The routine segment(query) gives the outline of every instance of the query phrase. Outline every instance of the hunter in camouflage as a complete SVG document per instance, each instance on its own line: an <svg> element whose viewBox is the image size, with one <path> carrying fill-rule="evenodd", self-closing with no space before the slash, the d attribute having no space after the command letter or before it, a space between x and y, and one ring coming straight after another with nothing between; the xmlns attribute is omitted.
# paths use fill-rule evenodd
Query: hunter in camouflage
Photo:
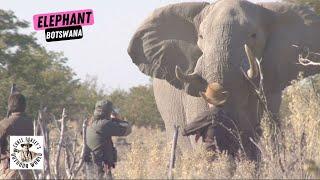
<svg viewBox="0 0 320 180"><path fill-rule="evenodd" d="M87 176L91 178L95 177L96 174L98 179L102 179L105 174L111 178L111 168L115 167L117 156L116 150L113 145L112 136L126 136L131 133L131 128L130 124L126 121L121 120L116 118L112 119L111 115L113 111L113 104L109 101L98 101L95 107L94 116L87 129L86 137L87 143L86 141L87 146L86 161Z"/></svg>

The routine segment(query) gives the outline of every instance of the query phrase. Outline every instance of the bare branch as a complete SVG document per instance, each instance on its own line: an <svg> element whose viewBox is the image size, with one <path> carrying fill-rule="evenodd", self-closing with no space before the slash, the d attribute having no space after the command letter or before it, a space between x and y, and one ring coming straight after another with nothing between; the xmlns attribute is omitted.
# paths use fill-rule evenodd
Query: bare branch
<svg viewBox="0 0 320 180"><path fill-rule="evenodd" d="M250 137L249 140L258 148L262 155L266 153L265 152L262 148L263 147L259 146L260 145L256 142Z"/></svg>
<svg viewBox="0 0 320 180"><path fill-rule="evenodd" d="M263 83L263 77L264 77L261 69L261 65L259 60L256 60L258 65L260 79L259 83L259 87L249 78L245 72L242 67L240 69L245 77L252 87L252 88L255 92L259 100L262 104L265 111L269 119L274 123L276 123L276 122L273 117L273 116L268 107L268 105L266 97L264 92Z"/></svg>
<svg viewBox="0 0 320 180"><path fill-rule="evenodd" d="M269 127L271 131L272 135L273 145L272 143L274 150L275 148L274 154L280 155L280 148L281 142L279 139L278 135L280 135L280 138L283 139L283 135L281 130L280 127L280 122L275 120L273 115L271 111L269 110L268 105L268 104L264 89L264 78L261 66L262 59L260 60L256 59L257 64L258 66L260 79L259 84L259 89L255 84L247 75L243 70L241 67L242 72L253 88L257 95L258 99L263 106L265 112L268 117L269 121ZM261 152L261 147L260 149L257 143L255 143L251 138L250 140L251 142L256 145ZM279 159L279 163L282 168L282 162L280 157Z"/></svg>
<svg viewBox="0 0 320 180"><path fill-rule="evenodd" d="M34 136L35 136L39 135L37 134L38 130L38 125L37 120L34 119L33 124L33 128Z"/></svg>
<svg viewBox="0 0 320 180"><path fill-rule="evenodd" d="M34 119L33 124L33 128L34 136L37 136L38 135L37 131L38 133L38 125L37 120ZM35 171L36 170L32 170L32 173L34 177L34 179L38 179L38 177Z"/></svg>
<svg viewBox="0 0 320 180"><path fill-rule="evenodd" d="M72 150L71 152L71 150L67 145L66 149L68 152L69 159L73 161L71 161L69 162L70 166L70 170L72 171L73 170L75 165L77 161L77 155L76 150ZM71 155L71 159L70 157Z"/></svg>
<svg viewBox="0 0 320 180"><path fill-rule="evenodd" d="M232 122L232 123L234 127L234 130L237 132L235 132L231 129L227 127L222 123L218 122L219 125L225 129L233 136L234 136L234 138L238 140L240 147L243 152L245 156L245 157L249 157L248 156L243 145L242 138L241 140L241 135L240 131L237 126L235 122L229 117L223 114L221 115L226 119L227 119Z"/></svg>
<svg viewBox="0 0 320 180"><path fill-rule="evenodd" d="M303 57L300 53L299 55L298 62L300 63L296 63L304 66L320 66L320 62L315 62Z"/></svg>
<svg viewBox="0 0 320 180"><path fill-rule="evenodd" d="M66 174L69 180L70 176L71 177L70 162L70 154L68 153L68 149L66 148L64 148L65 163Z"/></svg>
<svg viewBox="0 0 320 180"><path fill-rule="evenodd" d="M307 47L301 47L298 45L293 44L292 47L298 48L299 50L303 52L303 51L308 54L306 55L309 56L309 54L313 54L319 56L320 56L320 53L316 52L309 51L311 50Z"/></svg>
<svg viewBox="0 0 320 180"><path fill-rule="evenodd" d="M84 119L82 126L82 144L83 144L81 152L80 159L78 165L74 168L71 178L72 179L76 176L83 164L84 160L85 153L86 149L86 132L88 119Z"/></svg>
<svg viewBox="0 0 320 180"><path fill-rule="evenodd" d="M73 170L75 165L77 161L77 142L78 134L79 133L75 132L75 138L71 141L73 141L72 146L72 152L69 148L69 152L72 156L72 160L70 169L71 168Z"/></svg>
<svg viewBox="0 0 320 180"><path fill-rule="evenodd" d="M44 161L45 165L42 174L42 176L45 177L48 175L50 179L51 172L50 171L50 166L49 155L50 157L49 148L50 147L49 142L48 131L46 127L43 122L44 122L43 117L42 110L39 110L38 113L38 118L36 122L37 123L35 127L36 127L36 132L35 132L37 135L38 129L39 127L40 129L41 134L44 136Z"/></svg>
<svg viewBox="0 0 320 180"><path fill-rule="evenodd" d="M58 167L59 169L59 163L60 159L61 149L63 141L65 129L65 121L66 117L65 108L63 108L63 110L61 120L61 126L59 142L57 148L55 163L55 171L56 179L59 179L59 175L60 175L59 171Z"/></svg>
<svg viewBox="0 0 320 180"><path fill-rule="evenodd" d="M301 47L297 45L295 45L293 44L292 46L299 49L300 53L299 51L298 61L297 65L298 64L305 66L320 66L320 62L315 62L309 59L309 55L312 54L318 56L320 56L320 53L313 52L307 47Z"/></svg>

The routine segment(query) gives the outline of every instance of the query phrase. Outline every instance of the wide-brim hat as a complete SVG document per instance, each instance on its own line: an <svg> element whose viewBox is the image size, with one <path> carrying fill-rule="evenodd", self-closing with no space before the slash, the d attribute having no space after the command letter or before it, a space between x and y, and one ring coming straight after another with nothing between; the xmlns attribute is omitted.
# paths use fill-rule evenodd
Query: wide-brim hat
<svg viewBox="0 0 320 180"><path fill-rule="evenodd" d="M22 142L21 147L28 146L29 148L33 146L32 145L31 143L23 143Z"/></svg>
<svg viewBox="0 0 320 180"><path fill-rule="evenodd" d="M224 104L227 100L229 93L228 95L228 91L225 91L223 87L220 84L216 83L212 83L210 84L209 84L206 90L206 92L200 92L201 97L202 97L209 103L213 105L220 105Z"/></svg>

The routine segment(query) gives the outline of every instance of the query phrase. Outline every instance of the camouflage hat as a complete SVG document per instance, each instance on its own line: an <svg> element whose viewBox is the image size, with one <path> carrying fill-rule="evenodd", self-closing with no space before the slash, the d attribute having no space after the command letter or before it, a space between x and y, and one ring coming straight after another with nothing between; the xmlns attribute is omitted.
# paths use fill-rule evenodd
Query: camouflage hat
<svg viewBox="0 0 320 180"><path fill-rule="evenodd" d="M111 113L113 110L113 105L111 101L105 100L101 100L103 101L97 101L96 106L95 104L94 116L96 117L103 116L105 114Z"/></svg>

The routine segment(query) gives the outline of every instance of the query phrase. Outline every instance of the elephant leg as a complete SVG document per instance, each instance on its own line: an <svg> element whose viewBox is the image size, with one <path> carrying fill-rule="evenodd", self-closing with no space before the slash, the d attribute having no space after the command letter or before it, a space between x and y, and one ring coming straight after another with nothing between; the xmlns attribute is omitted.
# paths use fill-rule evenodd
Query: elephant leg
<svg viewBox="0 0 320 180"><path fill-rule="evenodd" d="M279 91L268 95L266 95L268 100L268 107L271 112L276 115L279 113L281 101L281 93L282 95L281 91Z"/></svg>
<svg viewBox="0 0 320 180"><path fill-rule="evenodd" d="M153 83L154 94L157 106L163 120L164 120L167 136L167 142L169 143L172 141L174 132L174 125L180 125L180 132L178 138L178 146L182 152L193 149L192 148L189 138L181 135L181 130L185 127L186 123L186 114L184 106L182 101L184 94L184 92L176 89L166 81L154 78Z"/></svg>
<svg viewBox="0 0 320 180"><path fill-rule="evenodd" d="M207 110L208 110L208 106L207 104L202 97L194 97L186 94L183 98L183 104L185 108L186 119L186 123L188 124L192 122L197 116ZM195 139L192 135L191 137L190 140L193 148L197 148L202 146L204 145L201 140L196 143Z"/></svg>

